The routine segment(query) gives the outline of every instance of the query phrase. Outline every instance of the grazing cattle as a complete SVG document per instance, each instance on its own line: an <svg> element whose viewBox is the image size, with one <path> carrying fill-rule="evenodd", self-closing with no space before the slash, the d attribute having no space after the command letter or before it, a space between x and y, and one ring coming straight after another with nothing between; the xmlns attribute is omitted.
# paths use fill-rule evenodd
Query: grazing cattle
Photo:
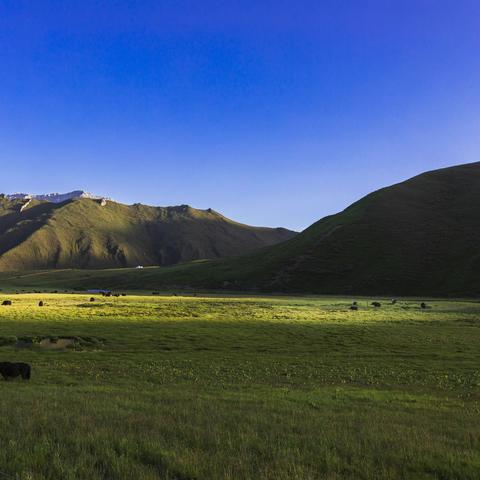
<svg viewBox="0 0 480 480"><path fill-rule="evenodd" d="M95 300L94 296L93 298L92 296L90 299L90 302L94 302Z"/></svg>
<svg viewBox="0 0 480 480"><path fill-rule="evenodd" d="M354 306L358 305L357 304L357 301L353 301L352 304Z"/></svg>
<svg viewBox="0 0 480 480"><path fill-rule="evenodd" d="M351 305L350 308L350 310L356 311L358 310L358 306L356 305Z"/></svg>
<svg viewBox="0 0 480 480"><path fill-rule="evenodd" d="M21 376L23 380L29 380L31 376L31 368L29 364L24 363L20 363L0 362L0 374L3 376L4 380L12 379Z"/></svg>
<svg viewBox="0 0 480 480"><path fill-rule="evenodd" d="M12 305L12 301L10 300L4 300L2 303L3 306L7 306Z"/></svg>
<svg viewBox="0 0 480 480"><path fill-rule="evenodd" d="M420 305L421 309L426 309L427 307L426 303L422 302Z"/></svg>
<svg viewBox="0 0 480 480"><path fill-rule="evenodd" d="M45 306L44 305L44 302L43 301L39 301L39 302L38 306L41 307Z"/></svg>
<svg viewBox="0 0 480 480"><path fill-rule="evenodd" d="M376 301L374 302L372 302L371 305L377 308L380 307L381 307L381 303Z"/></svg>

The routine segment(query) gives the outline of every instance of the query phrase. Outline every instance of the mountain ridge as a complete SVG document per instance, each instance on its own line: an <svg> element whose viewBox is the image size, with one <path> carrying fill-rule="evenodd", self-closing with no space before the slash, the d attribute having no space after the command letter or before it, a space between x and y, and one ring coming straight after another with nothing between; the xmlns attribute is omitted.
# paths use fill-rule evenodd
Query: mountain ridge
<svg viewBox="0 0 480 480"><path fill-rule="evenodd" d="M235 222L210 209L201 210L185 205L170 207L154 207L140 204L128 205L106 200L102 197L97 199L80 197L58 202L21 198L9 199L4 196L0 200L0 270L21 270L51 268L109 268L142 265L167 265L187 261L236 255L290 238L296 233L280 228L253 227Z"/></svg>
<svg viewBox="0 0 480 480"><path fill-rule="evenodd" d="M34 279L40 284L61 282L72 287L84 288L92 283L110 288L155 289L186 288L190 289L229 290L268 292L357 295L456 297L478 297L480 290L480 161L422 173L410 179L373 192L336 214L325 217L294 237L278 244L264 247L242 256L147 269L143 271L117 271L107 270L96 273L75 271L42 273ZM31 279L18 280L28 285Z"/></svg>
<svg viewBox="0 0 480 480"><path fill-rule="evenodd" d="M93 284L108 288L159 290L176 288L296 293L358 295L478 297L480 290L480 162L425 172L407 180L372 192L338 213L321 219L302 232L278 243L252 250L242 255L141 270L119 270L44 272L34 276L19 276L18 284L28 285L32 281L38 284L67 285L71 288L83 288Z"/></svg>

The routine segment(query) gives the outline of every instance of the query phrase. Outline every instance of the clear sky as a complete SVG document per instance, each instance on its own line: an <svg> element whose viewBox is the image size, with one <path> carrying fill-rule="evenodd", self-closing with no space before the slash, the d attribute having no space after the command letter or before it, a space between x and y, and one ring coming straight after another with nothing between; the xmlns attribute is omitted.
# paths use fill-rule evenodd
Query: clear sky
<svg viewBox="0 0 480 480"><path fill-rule="evenodd" d="M190 204L198 208L213 208L236 220L252 224L302 229L327 214L335 213L370 191L429 169L480 160L480 2L476 0L333 0L329 1L275 0L144 0L1 0L0 11L0 191L40 193L83 189L128 203L140 202L156 205Z"/></svg>

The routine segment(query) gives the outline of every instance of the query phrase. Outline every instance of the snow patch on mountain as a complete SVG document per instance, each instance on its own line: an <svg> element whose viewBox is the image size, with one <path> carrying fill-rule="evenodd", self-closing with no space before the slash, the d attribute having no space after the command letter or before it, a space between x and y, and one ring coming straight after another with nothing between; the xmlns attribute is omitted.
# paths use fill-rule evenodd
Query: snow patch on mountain
<svg viewBox="0 0 480 480"><path fill-rule="evenodd" d="M105 199L105 197L93 195L89 193L82 190L77 190L72 192L64 193L34 194L24 193L17 193L6 195L9 200L34 200L47 201L53 203L61 203L72 199L83 198L99 200Z"/></svg>

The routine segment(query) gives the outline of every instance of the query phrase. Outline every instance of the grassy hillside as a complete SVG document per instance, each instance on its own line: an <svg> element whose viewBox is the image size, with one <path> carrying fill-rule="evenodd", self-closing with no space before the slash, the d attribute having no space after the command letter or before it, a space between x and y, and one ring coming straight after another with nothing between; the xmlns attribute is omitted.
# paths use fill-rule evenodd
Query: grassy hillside
<svg viewBox="0 0 480 480"><path fill-rule="evenodd" d="M14 305L1 308L0 351L2 360L29 362L32 366L32 380L0 381L0 444L0 477L7 479L80 480L115 479L238 480L404 480L478 480L480 468L480 357L480 306L477 302L429 301L429 309L421 310L418 303L399 299L396 305L385 305L378 310L370 306L371 299L359 299L359 312L347 309L353 298L259 297L153 297L132 295L88 301L91 295L72 294L0 295L0 300L11 299ZM39 347L40 337L81 337L82 343L64 351ZM34 339L31 348L15 348L16 340Z"/></svg>
<svg viewBox="0 0 480 480"><path fill-rule="evenodd" d="M188 206L170 207L152 207L138 204L129 206L109 201L103 207L100 201L89 199L77 199L58 204L37 201L9 200L0 197L0 270L6 271L48 268L107 268L143 265L168 265L191 260L222 257L241 254L262 246L274 244L292 237L295 233L284 229L252 227L234 222L211 210L197 210Z"/></svg>
<svg viewBox="0 0 480 480"><path fill-rule="evenodd" d="M363 293L451 295L476 295L480 290L479 256L480 224L480 163L476 163L428 172L401 183L372 193L340 213L319 221L291 241L270 249L263 259L259 274L263 287L281 290L347 293Z"/></svg>

